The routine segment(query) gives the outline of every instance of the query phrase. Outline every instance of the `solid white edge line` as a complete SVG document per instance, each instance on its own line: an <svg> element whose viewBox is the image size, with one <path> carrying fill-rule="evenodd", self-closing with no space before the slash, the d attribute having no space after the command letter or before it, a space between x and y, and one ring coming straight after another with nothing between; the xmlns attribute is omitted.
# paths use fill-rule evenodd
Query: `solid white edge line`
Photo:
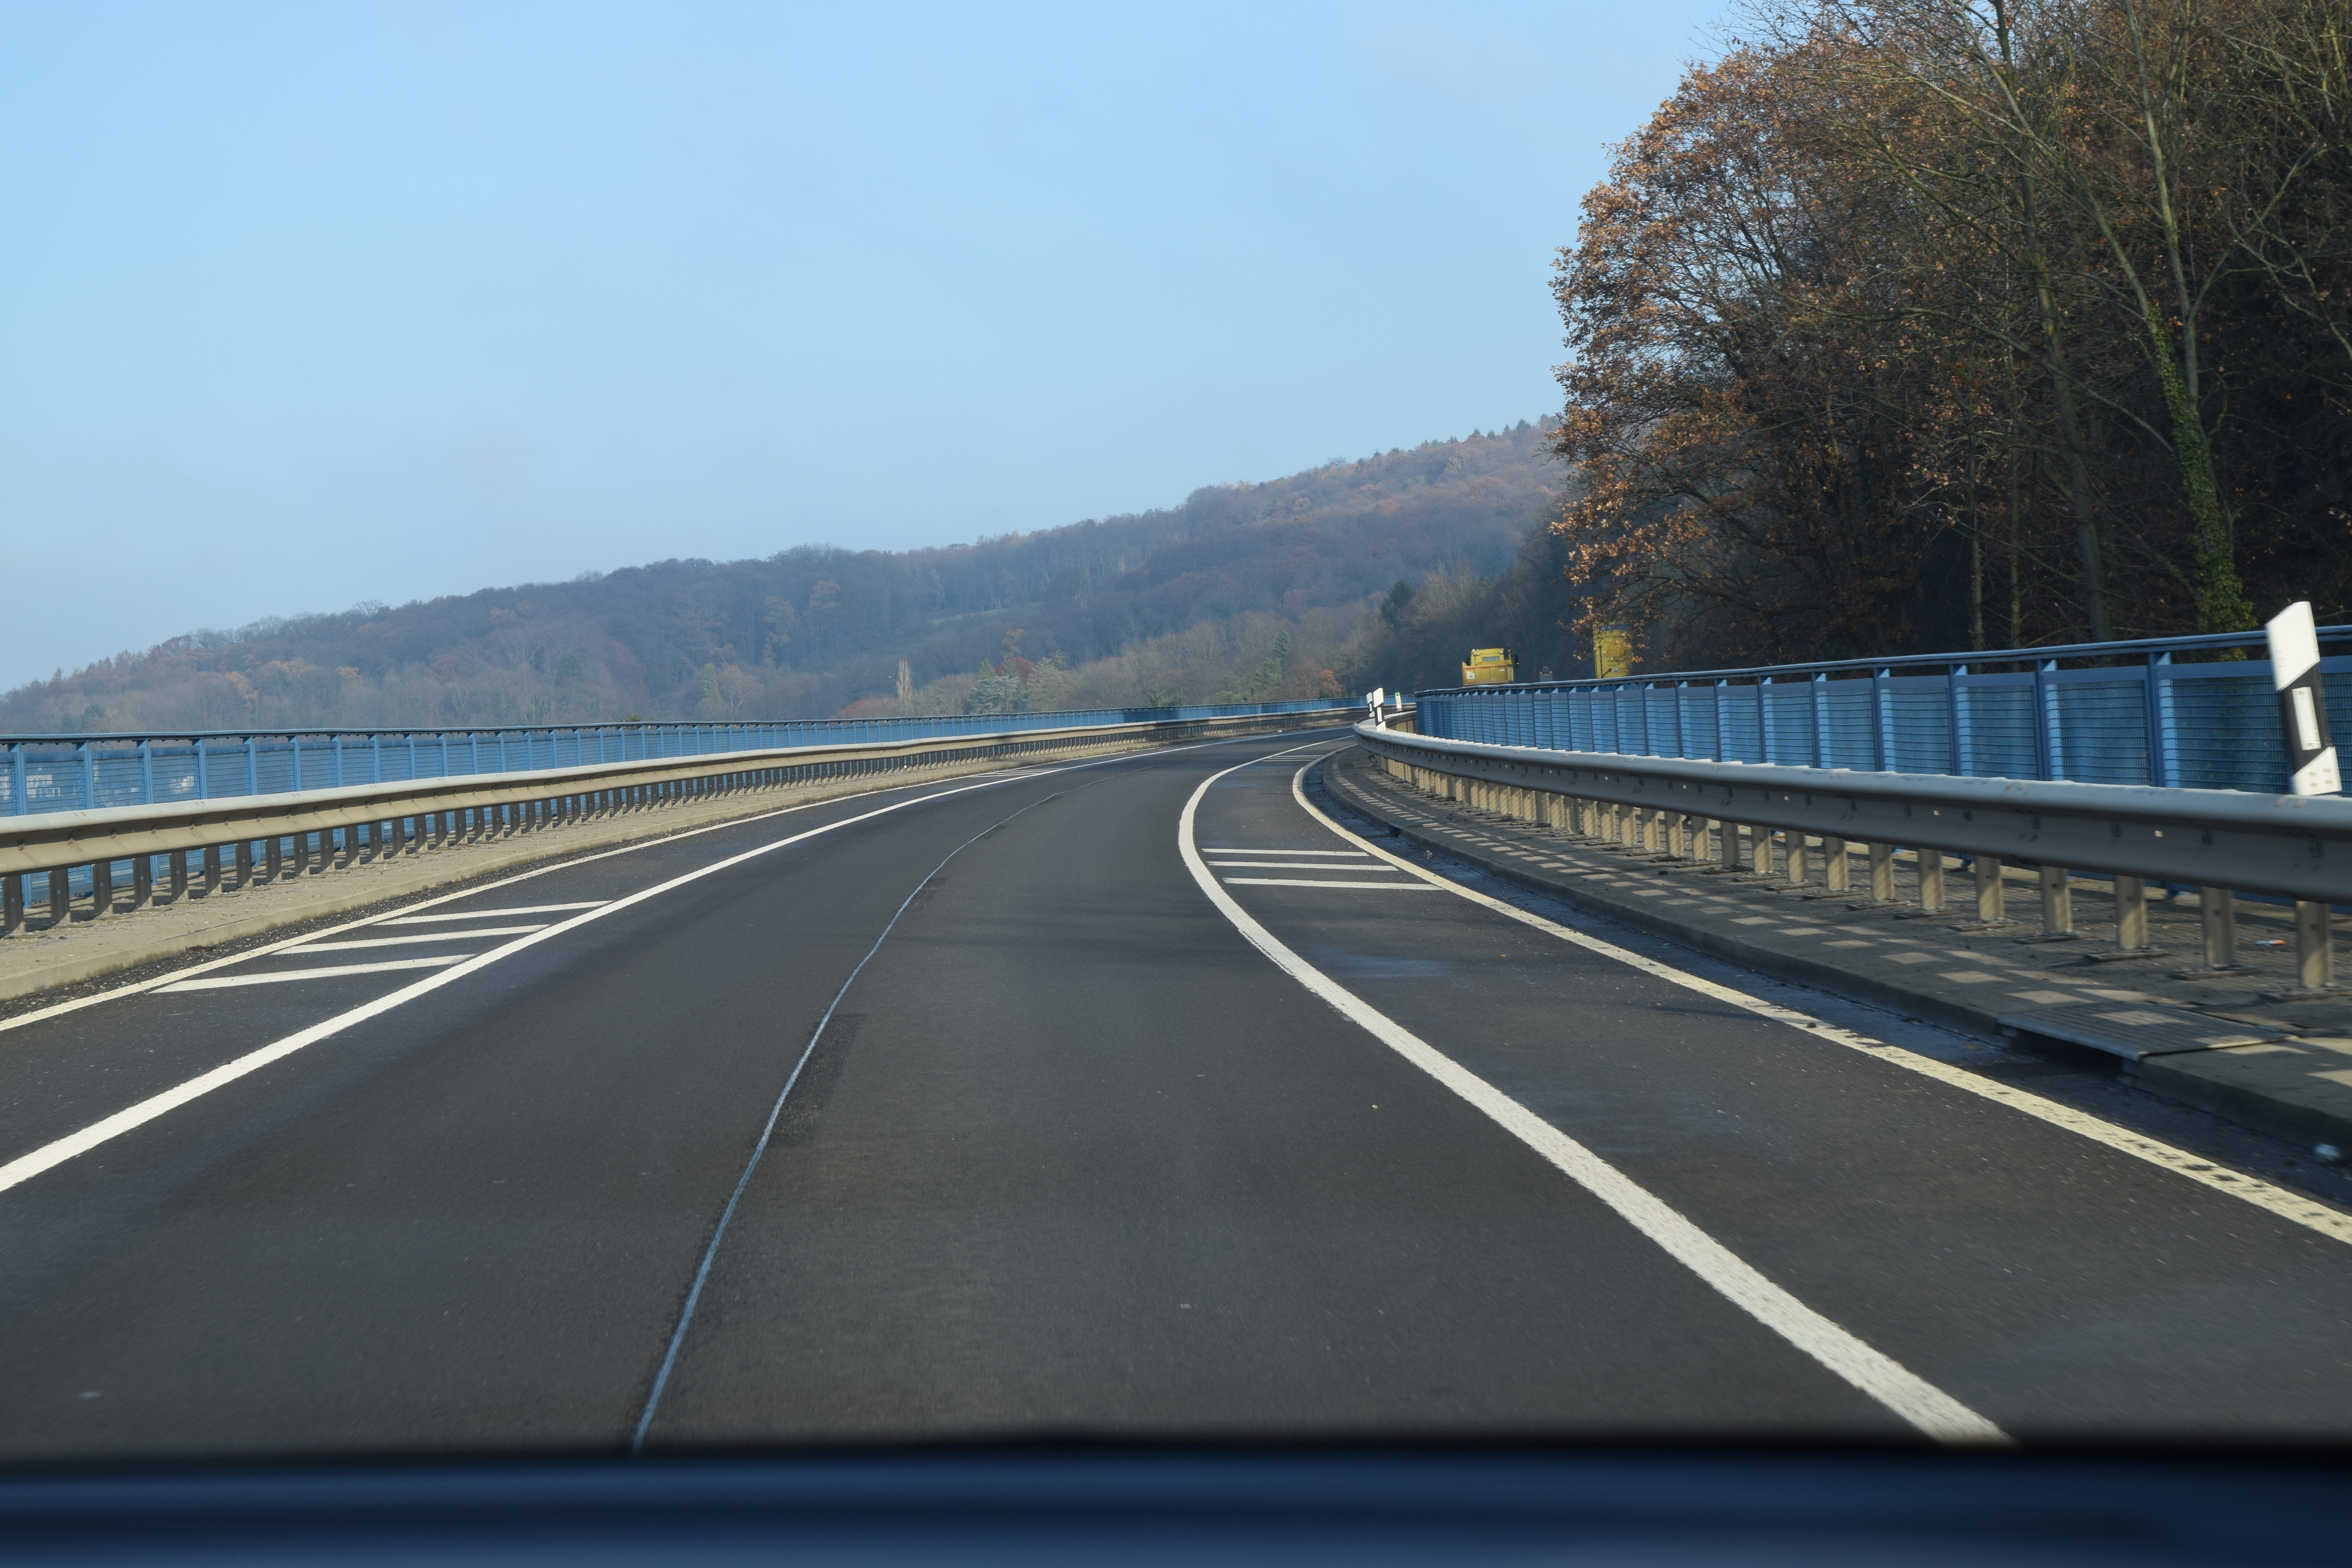
<svg viewBox="0 0 2352 1568"><path fill-rule="evenodd" d="M287 1056L485 968L489 964L619 910L773 851L833 831L919 805L1016 781L1269 738L1250 735L1047 767L983 775L979 781L898 802L821 826L716 861L647 889L609 901L417 982L274 1041L0 1165L0 1191L5 1191ZM493 886L503 886L550 871L722 828L736 827L831 802L813 802L688 830L669 837L533 870ZM11 1022L26 1022L106 997L151 991L188 979L195 971L184 971ZM283 944L198 966L198 971L248 960L309 939L292 939ZM371 922L356 921L336 930L351 930ZM470 896L488 889L474 889L449 898Z"/></svg>
<svg viewBox="0 0 2352 1568"><path fill-rule="evenodd" d="M377 963L333 966L245 975L216 976L184 981L160 988L159 994L236 987L438 967L458 963L470 955L462 953Z"/></svg>
<svg viewBox="0 0 2352 1568"><path fill-rule="evenodd" d="M1570 1136L1364 1002L1299 957L1224 891L1192 844L1197 807L1210 787L1237 767L1205 779L1186 802L1177 828L1180 851L1199 887L1244 937L1299 984L1501 1126L1598 1198L1718 1293L1831 1372L1938 1442L2000 1446L2011 1441L1997 1426L1784 1290L1666 1204Z"/></svg>
<svg viewBox="0 0 2352 1568"><path fill-rule="evenodd" d="M2328 1205L2044 1098L1675 968L1460 885L1356 835L1318 810L1304 795L1302 780L1312 763L1293 777L1293 795L1300 806L1336 835L1449 891L1549 934L1717 1001L1803 1030L1814 1036L2042 1121L2242 1201L2339 1242L2352 1245L2352 1216Z"/></svg>

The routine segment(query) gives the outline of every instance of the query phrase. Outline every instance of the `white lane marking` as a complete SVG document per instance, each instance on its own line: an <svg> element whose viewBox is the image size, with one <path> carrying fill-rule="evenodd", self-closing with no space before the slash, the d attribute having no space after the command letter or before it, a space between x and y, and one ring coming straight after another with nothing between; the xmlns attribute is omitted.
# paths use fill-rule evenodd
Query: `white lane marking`
<svg viewBox="0 0 2352 1568"><path fill-rule="evenodd" d="M286 956L399 945L450 942L528 933L546 929L549 921L523 925L452 929L430 932L350 941L306 943L275 950L276 955Z"/></svg>
<svg viewBox="0 0 2352 1568"><path fill-rule="evenodd" d="M1222 773L1203 782L1189 799L1179 820L1178 846L1198 885L1243 935L1292 978L1501 1126L1582 1186L1730 1301L1842 1379L1940 1442L2005 1445L2009 1437L1991 1422L1791 1295L1591 1151L1404 1028L1301 959L1222 889L1191 843L1198 805Z"/></svg>
<svg viewBox="0 0 2352 1568"><path fill-rule="evenodd" d="M1367 851L1352 850L1304 849L1271 847L1252 847L1203 848L1202 852L1205 855L1227 856L1232 855L1271 855L1335 857L1362 858L1367 857Z"/></svg>
<svg viewBox="0 0 2352 1568"><path fill-rule="evenodd" d="M462 911L443 914L402 916L374 921L377 925L394 926L498 917L509 917L544 913L565 912L598 907L606 900L587 900L573 902Z"/></svg>
<svg viewBox="0 0 2352 1568"><path fill-rule="evenodd" d="M1303 795L1303 767L1292 781L1296 802L1336 836L1360 844L1402 869L1519 922L1710 998L1804 1030L1819 1037L2066 1130L2344 1243L2352 1244L2352 1215L2320 1203L2052 1100L1697 976L1569 928L1444 879L1360 837L1316 808ZM1926 962L1929 955L1898 955L1898 961Z"/></svg>
<svg viewBox="0 0 2352 1568"><path fill-rule="evenodd" d="M1422 883L1373 882L1262 878L1229 878L1222 879L1229 884L1240 885L1345 889L1353 889L1433 890Z"/></svg>
<svg viewBox="0 0 2352 1568"><path fill-rule="evenodd" d="M1325 872L1352 872L1374 874L1390 874L1391 868L1379 863L1299 862L1241 860L1219 860L1208 862L1221 870L1233 869L1275 869L1312 870Z"/></svg>
<svg viewBox="0 0 2352 1568"><path fill-rule="evenodd" d="M1254 735L990 776L974 783L898 802L833 822L719 859L647 889L598 905L565 921L558 922L291 1034L0 1165L0 1191L6 1190L272 1063L570 930L785 847L916 806L1012 782L1265 739ZM157 989L167 984L184 984L185 971L178 978L166 977L8 1021L21 1024L110 996ZM668 842L833 803L812 802L774 812L689 829L657 842ZM648 846L640 844L524 873L499 886ZM203 968L248 961L257 953L237 954ZM369 922L360 921L338 929L354 929ZM483 889L449 897L475 896Z"/></svg>
<svg viewBox="0 0 2352 1568"><path fill-rule="evenodd" d="M246 975L216 976L179 982L161 987L158 994L339 977L389 972L436 968L457 963L473 955L461 953L393 961L293 970Z"/></svg>
<svg viewBox="0 0 2352 1568"><path fill-rule="evenodd" d="M774 811L728 818L552 863L538 865L500 880L455 891L407 906L411 910L425 910L491 892L600 860L670 846L694 837L735 829L754 823L837 805L844 799L867 798L929 786L913 782L881 786L855 796L836 796L783 805ZM112 1000L145 994L189 977L269 955L294 945L389 921L366 917L89 994L0 1019L0 1034ZM1120 754L1048 768L1012 768L971 776L982 782L936 795L915 797L908 805L1024 779L1262 740L1265 736L1243 736Z"/></svg>

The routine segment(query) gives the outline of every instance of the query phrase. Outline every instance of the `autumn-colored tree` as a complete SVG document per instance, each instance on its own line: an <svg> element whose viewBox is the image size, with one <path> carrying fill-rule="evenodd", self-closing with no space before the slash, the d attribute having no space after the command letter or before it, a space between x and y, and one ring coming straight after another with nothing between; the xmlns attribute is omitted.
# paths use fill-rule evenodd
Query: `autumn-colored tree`
<svg viewBox="0 0 2352 1568"><path fill-rule="evenodd" d="M2352 571L2341 514L2352 424L2346 284L2341 15L2315 0L1813 0L1798 10L1753 13L1754 37L1686 80L1618 156L1555 280L1573 357L1560 374L1570 406L1555 443L1587 482L1561 513L1573 580L1595 591L1591 619L1630 620L1673 658L1805 657L2245 627L2284 597L2315 596L2342 614Z"/></svg>

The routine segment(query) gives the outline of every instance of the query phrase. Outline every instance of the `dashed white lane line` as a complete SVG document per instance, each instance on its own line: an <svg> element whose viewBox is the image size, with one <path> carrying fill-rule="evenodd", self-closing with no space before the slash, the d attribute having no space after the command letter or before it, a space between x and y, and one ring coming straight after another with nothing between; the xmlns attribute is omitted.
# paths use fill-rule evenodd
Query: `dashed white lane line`
<svg viewBox="0 0 2352 1568"><path fill-rule="evenodd" d="M354 964L321 967L242 975L218 976L184 981L159 987L159 994L321 979L390 972L436 968L458 963L474 955L462 953Z"/></svg>
<svg viewBox="0 0 2352 1568"><path fill-rule="evenodd" d="M525 934L547 929L547 922L520 925L454 929L432 932L350 941L310 942L276 950L276 955L295 955L432 942L444 942L491 937Z"/></svg>
<svg viewBox="0 0 2352 1568"><path fill-rule="evenodd" d="M1721 1295L1836 1375L1938 1441L1997 1446L2011 1441L1997 1426L1783 1289L1646 1189L1544 1119L1412 1034L1303 960L1255 919L1219 884L1192 842L1197 808L1210 788L1227 773L1204 780L1185 803L1177 830L1180 852L1202 889L1244 937L1299 984L1475 1108L1591 1193ZM1301 768L1292 785L1299 805L1347 838L1355 838L1307 805L1297 781L1307 769Z"/></svg>
<svg viewBox="0 0 2352 1568"><path fill-rule="evenodd" d="M1294 879L1254 878L1224 878L1226 883L1237 885L1348 889L1353 890L1435 890L1421 883L1374 882Z"/></svg>
<svg viewBox="0 0 2352 1568"><path fill-rule="evenodd" d="M509 908L467 910L449 913L393 917L373 923L383 926L399 926L498 917L513 917L546 913L566 912L600 907L607 900L584 901Z"/></svg>
<svg viewBox="0 0 2352 1568"><path fill-rule="evenodd" d="M1304 767L1293 778L1293 796L1301 808L1341 839L1354 842L1404 871L1529 927L1722 1003L1802 1029L1821 1038L2040 1120L2240 1200L2342 1243L2352 1244L2352 1215L2241 1173L2042 1097L1674 968L1442 878L1354 834L1318 810L1303 794ZM1931 954L1903 954L1895 962L1927 962ZM1997 981L2000 976L1978 973L1971 980Z"/></svg>

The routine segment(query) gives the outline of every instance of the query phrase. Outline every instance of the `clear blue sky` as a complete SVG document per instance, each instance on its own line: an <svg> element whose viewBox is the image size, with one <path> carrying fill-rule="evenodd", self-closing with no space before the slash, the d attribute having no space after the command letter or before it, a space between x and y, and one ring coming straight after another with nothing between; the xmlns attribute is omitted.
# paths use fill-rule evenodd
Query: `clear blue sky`
<svg viewBox="0 0 2352 1568"><path fill-rule="evenodd" d="M760 556L799 542L904 548L1175 503L1192 489L1533 417L1555 407L1559 331L1545 284L1605 155L1711 47L1722 4L1055 7L514 4L7 4L0 6L0 544L6 577L0 687L198 626L553 578L670 556Z"/></svg>

